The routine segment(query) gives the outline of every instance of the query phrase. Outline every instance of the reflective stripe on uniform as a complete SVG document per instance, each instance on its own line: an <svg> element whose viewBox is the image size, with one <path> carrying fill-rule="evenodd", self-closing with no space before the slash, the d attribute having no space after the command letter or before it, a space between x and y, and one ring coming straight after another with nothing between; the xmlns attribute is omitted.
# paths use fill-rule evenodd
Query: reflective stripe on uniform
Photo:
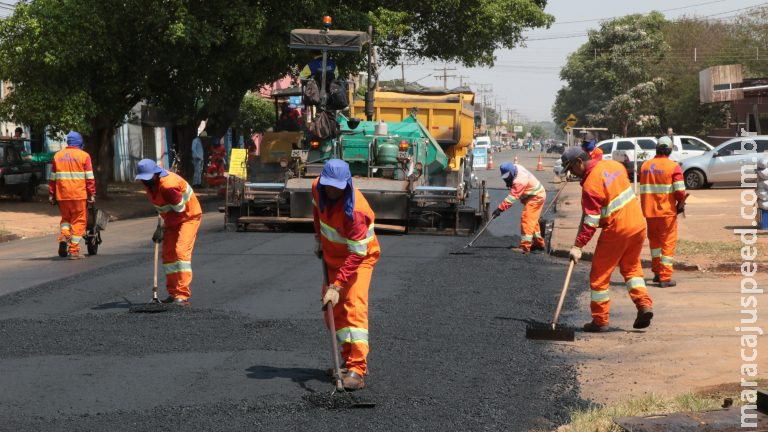
<svg viewBox="0 0 768 432"><path fill-rule="evenodd" d="M521 235L521 241L532 241L534 236L532 235Z"/></svg>
<svg viewBox="0 0 768 432"><path fill-rule="evenodd" d="M635 196L633 191L631 187L629 187L615 198L605 207L601 211L601 217L606 218L622 208L632 200Z"/></svg>
<svg viewBox="0 0 768 432"><path fill-rule="evenodd" d="M509 195L503 200L506 202L510 204L514 204L518 199L511 195Z"/></svg>
<svg viewBox="0 0 768 432"><path fill-rule="evenodd" d="M180 261L182 260L170 263L164 263L163 266L166 275L169 274L185 272L192 272L191 263L190 261Z"/></svg>
<svg viewBox="0 0 768 432"><path fill-rule="evenodd" d="M523 196L533 196L538 195L538 194L542 189L543 191L543 187L540 182L539 182L533 190L524 194Z"/></svg>
<svg viewBox="0 0 768 432"><path fill-rule="evenodd" d="M71 230L71 225L68 223L62 223L60 226L61 229Z"/></svg>
<svg viewBox="0 0 768 432"><path fill-rule="evenodd" d="M639 190L640 194L666 194L674 192L673 185L669 184L641 184Z"/></svg>
<svg viewBox="0 0 768 432"><path fill-rule="evenodd" d="M633 289L641 289L645 290L646 288L645 282L643 278L641 277L633 277L626 281L627 290L629 291Z"/></svg>
<svg viewBox="0 0 768 432"><path fill-rule="evenodd" d="M71 235L70 243L73 245L77 245L81 241L82 237L73 235L72 237Z"/></svg>
<svg viewBox="0 0 768 432"><path fill-rule="evenodd" d="M540 232L535 232L533 235L534 238L544 238L542 237Z"/></svg>
<svg viewBox="0 0 768 432"><path fill-rule="evenodd" d="M352 327L346 327L336 331L336 337L338 342L342 344L345 343L363 343L368 344L368 331L367 329Z"/></svg>
<svg viewBox="0 0 768 432"><path fill-rule="evenodd" d="M605 302L610 300L609 294L609 290L599 291L595 290L591 290L591 301L594 302Z"/></svg>
<svg viewBox="0 0 768 432"><path fill-rule="evenodd" d="M180 203L173 205L171 204L160 206L155 205L156 210L161 213L166 213L172 210L179 213L183 212L188 202L191 198L193 191L190 185L188 183L186 189L182 195L182 199Z"/></svg>
<svg viewBox="0 0 768 432"><path fill-rule="evenodd" d="M678 191L685 190L685 186L684 181L677 181L672 184L672 186L674 191Z"/></svg>
<svg viewBox="0 0 768 432"><path fill-rule="evenodd" d="M665 256L662 255L661 258L661 264L667 266L673 266L673 257Z"/></svg>
<svg viewBox="0 0 768 432"><path fill-rule="evenodd" d="M94 175L92 171L87 171L83 172L58 172L52 173L53 180L81 180L94 179Z"/></svg>
<svg viewBox="0 0 768 432"><path fill-rule="evenodd" d="M598 227L600 218L599 216L598 216L586 214L584 216L584 223L590 226L594 227Z"/></svg>
<svg viewBox="0 0 768 432"><path fill-rule="evenodd" d="M652 258L657 258L661 257L662 251L662 249L660 248L654 248L656 249L651 249L650 251Z"/></svg>
<svg viewBox="0 0 768 432"><path fill-rule="evenodd" d="M341 244L346 244L349 252L353 253L360 256L367 256L368 244L373 240L375 233L374 224L369 225L366 238L359 240L354 240L348 239L339 234L334 228L328 225L321 220L319 221L320 225L321 235L331 242Z"/></svg>

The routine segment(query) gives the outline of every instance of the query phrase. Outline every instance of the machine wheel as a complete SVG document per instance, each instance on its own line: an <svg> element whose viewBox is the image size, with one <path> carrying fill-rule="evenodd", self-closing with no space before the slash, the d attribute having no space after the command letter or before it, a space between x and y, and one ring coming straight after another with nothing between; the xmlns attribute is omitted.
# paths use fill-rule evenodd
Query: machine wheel
<svg viewBox="0 0 768 432"><path fill-rule="evenodd" d="M87 248L88 254L92 256L97 255L99 246L101 242L100 234L100 230L96 227L94 235L90 236L89 240L87 242Z"/></svg>
<svg viewBox="0 0 768 432"><path fill-rule="evenodd" d="M20 194L21 200L27 202L32 201L36 194L36 179L32 178L23 188Z"/></svg>
<svg viewBox="0 0 768 432"><path fill-rule="evenodd" d="M687 189L699 189L707 187L706 177L702 171L697 169L691 169L686 172L684 176L684 182Z"/></svg>

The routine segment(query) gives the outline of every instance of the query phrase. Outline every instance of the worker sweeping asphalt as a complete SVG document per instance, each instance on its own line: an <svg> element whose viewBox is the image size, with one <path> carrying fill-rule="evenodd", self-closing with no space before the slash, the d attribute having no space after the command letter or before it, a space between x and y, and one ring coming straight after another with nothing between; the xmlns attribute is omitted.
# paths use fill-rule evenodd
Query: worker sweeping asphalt
<svg viewBox="0 0 768 432"><path fill-rule="evenodd" d="M369 348L368 339L368 293L373 271L380 254L380 247L374 231L375 216L364 196L353 185L349 165L341 159L327 160L320 177L312 184L314 226L316 234L316 254L322 259L329 278L324 283L326 288L322 298L323 307L332 307L336 337L341 346L342 361L346 364L341 376L345 390L358 390L364 388Z"/></svg>
<svg viewBox="0 0 768 432"><path fill-rule="evenodd" d="M677 215L684 211L686 194L682 171L680 165L669 159L672 149L672 140L665 136L659 139L656 148L656 157L644 162L640 170L640 194L642 209L647 222L647 233L650 245L652 260L652 269L655 276L653 281L663 288L676 286L676 282L672 280L673 266L673 260L677 239Z"/></svg>
<svg viewBox="0 0 768 432"><path fill-rule="evenodd" d="M519 200L523 207L521 218L521 239L519 248L512 249L523 254L545 250L545 243L540 231L539 220L546 198L546 191L537 178L522 166L511 163L503 163L500 167L501 177L510 191L508 195L493 212L493 218L496 218L511 207Z"/></svg>
<svg viewBox="0 0 768 432"><path fill-rule="evenodd" d="M596 146L596 141L592 134L588 134L584 138L581 145L583 150L589 155L591 160L598 161L603 160L603 151Z"/></svg>
<svg viewBox="0 0 768 432"><path fill-rule="evenodd" d="M590 275L592 321L584 325L584 331L599 332L608 330L610 305L609 288L611 275L617 266L625 281L628 292L638 311L633 327L639 329L649 327L653 314L653 304L644 281L640 255L645 239L645 222L640 205L634 194L625 168L618 162L611 160L593 161L581 147L569 147L562 156L564 170L582 179L582 219L574 245L569 254L572 261L577 264L582 256L582 249L593 237L598 227L602 228L593 257Z"/></svg>
<svg viewBox="0 0 768 432"><path fill-rule="evenodd" d="M82 150L83 138L77 131L70 131L66 137L67 147L54 155L51 166L51 171L49 183L49 202L53 205L58 204L61 216L58 254L62 257L67 257L71 260L85 258L80 253L80 243L86 230L87 218L87 203L95 202L96 187L90 155Z"/></svg>
<svg viewBox="0 0 768 432"><path fill-rule="evenodd" d="M163 267L166 277L166 285L169 296L161 302L187 306L191 295L190 287L193 276L191 262L194 245L202 214L201 207L191 187L183 178L160 167L153 160L143 159L138 163L136 179L142 181L149 199L163 219L163 226L158 225L151 240L162 242L162 251Z"/></svg>

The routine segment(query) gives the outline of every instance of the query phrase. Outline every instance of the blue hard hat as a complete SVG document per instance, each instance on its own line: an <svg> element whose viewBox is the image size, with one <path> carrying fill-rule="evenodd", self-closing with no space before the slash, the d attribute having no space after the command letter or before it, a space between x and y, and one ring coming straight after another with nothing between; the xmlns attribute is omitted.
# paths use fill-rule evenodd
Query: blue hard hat
<svg viewBox="0 0 768 432"><path fill-rule="evenodd" d="M66 138L66 142L68 146L72 146L80 148L84 147L83 146L83 139L80 133L79 133L75 131L71 131L67 134Z"/></svg>
<svg viewBox="0 0 768 432"><path fill-rule="evenodd" d="M501 178L505 180L509 178L514 179L517 173L517 167L512 163L508 162L500 165Z"/></svg>
<svg viewBox="0 0 768 432"><path fill-rule="evenodd" d="M147 181L152 179L155 174L160 174L162 177L168 174L166 170L159 166L157 164L154 160L148 159L142 159L137 166L137 174L134 180L143 180Z"/></svg>

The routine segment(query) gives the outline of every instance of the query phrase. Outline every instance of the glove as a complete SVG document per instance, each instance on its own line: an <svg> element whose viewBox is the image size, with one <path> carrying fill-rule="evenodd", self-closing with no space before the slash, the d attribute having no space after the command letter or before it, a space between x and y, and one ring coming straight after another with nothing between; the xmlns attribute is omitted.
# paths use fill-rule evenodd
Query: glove
<svg viewBox="0 0 768 432"><path fill-rule="evenodd" d="M684 202L679 202L677 205L677 214L683 213L685 210L685 202L683 201Z"/></svg>
<svg viewBox="0 0 768 432"><path fill-rule="evenodd" d="M499 208L497 208L493 211L492 216L494 219L500 216L502 212Z"/></svg>
<svg viewBox="0 0 768 432"><path fill-rule="evenodd" d="M330 302L332 307L338 304L339 298L339 293L340 287L336 285L329 285L324 295L322 300L323 308Z"/></svg>
<svg viewBox="0 0 768 432"><path fill-rule="evenodd" d="M156 243L161 243L164 235L164 230L162 226L158 225L152 236L152 241Z"/></svg>
<svg viewBox="0 0 768 432"><path fill-rule="evenodd" d="M581 247L573 246L569 252L569 256L570 260L574 262L576 265L581 258L582 256L582 251Z"/></svg>
<svg viewBox="0 0 768 432"><path fill-rule="evenodd" d="M53 194L49 194L48 199L50 205L55 206L57 203L54 195Z"/></svg>
<svg viewBox="0 0 768 432"><path fill-rule="evenodd" d="M95 195L90 195L87 200L88 203L93 204L94 204L96 200Z"/></svg>
<svg viewBox="0 0 768 432"><path fill-rule="evenodd" d="M322 258L323 253L321 243L319 238L315 236L315 246L314 253L319 259Z"/></svg>

